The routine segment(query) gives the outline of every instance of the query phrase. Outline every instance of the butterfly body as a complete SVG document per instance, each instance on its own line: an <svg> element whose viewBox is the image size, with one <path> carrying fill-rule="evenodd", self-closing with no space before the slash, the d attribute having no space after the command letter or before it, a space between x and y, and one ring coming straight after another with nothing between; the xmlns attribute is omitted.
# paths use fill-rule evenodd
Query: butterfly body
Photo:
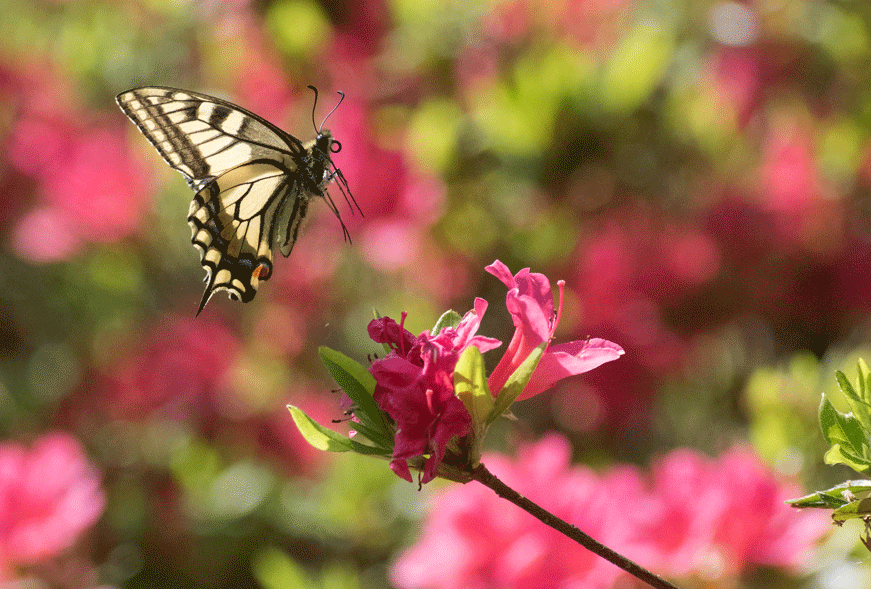
<svg viewBox="0 0 871 589"><path fill-rule="evenodd" d="M207 284L198 314L215 291L226 290L233 299L249 302L255 295L260 283L272 275L274 248L278 247L284 256L290 254L313 198L322 197L338 217L338 212L326 188L335 179L345 199L351 197L344 177L329 157L340 148L328 130L319 130L315 139L305 143L251 112L224 100L189 91L163 87L142 87L118 94L117 103L152 144L169 165L181 173L195 193L188 216L194 246L199 250Z"/></svg>

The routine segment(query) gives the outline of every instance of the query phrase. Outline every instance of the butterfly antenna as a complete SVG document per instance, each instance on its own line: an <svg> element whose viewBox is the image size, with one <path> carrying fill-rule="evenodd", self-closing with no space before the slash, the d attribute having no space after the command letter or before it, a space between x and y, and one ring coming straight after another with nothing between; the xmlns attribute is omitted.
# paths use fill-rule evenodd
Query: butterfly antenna
<svg viewBox="0 0 871 589"><path fill-rule="evenodd" d="M334 108L327 114L318 130L319 133L326 121L339 106L344 99L346 95L341 91L336 92L340 95L340 99Z"/></svg>
<svg viewBox="0 0 871 589"><path fill-rule="evenodd" d="M315 121L315 112L317 104L318 96L318 92L317 88L312 85L306 86L313 91L315 96L314 101L312 112L311 114L313 126L316 132L318 133L320 132Z"/></svg>

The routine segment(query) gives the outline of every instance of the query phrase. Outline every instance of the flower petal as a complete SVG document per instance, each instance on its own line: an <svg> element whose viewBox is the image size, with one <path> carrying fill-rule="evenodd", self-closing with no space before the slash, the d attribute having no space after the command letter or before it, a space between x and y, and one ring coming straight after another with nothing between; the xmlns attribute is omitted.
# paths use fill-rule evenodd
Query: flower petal
<svg viewBox="0 0 871 589"><path fill-rule="evenodd" d="M587 372L603 364L618 359L625 351L618 345L610 341L598 338L584 340L578 340L562 344L550 346L542 358L527 387L517 400L523 400L536 395L550 388L560 380L567 377Z"/></svg>

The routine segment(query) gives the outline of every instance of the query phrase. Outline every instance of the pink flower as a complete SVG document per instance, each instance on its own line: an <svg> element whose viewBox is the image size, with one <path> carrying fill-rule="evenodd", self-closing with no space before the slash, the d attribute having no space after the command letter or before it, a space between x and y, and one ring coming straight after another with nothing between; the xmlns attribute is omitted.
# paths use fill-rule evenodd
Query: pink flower
<svg viewBox="0 0 871 589"><path fill-rule="evenodd" d="M560 293L560 313L554 313L553 300L549 280L542 274L529 272L528 268L521 270L515 277L501 261L497 260L485 269L501 280L509 289L506 298L506 305L511 315L516 330L505 354L489 378L488 385L494 395L498 394L509 377L534 349L544 342L550 341L560 319L564 281L559 281ZM605 363L619 358L624 352L618 344L602 339L595 338L548 346L526 388L517 400L527 399L548 389L561 379L589 371Z"/></svg>
<svg viewBox="0 0 871 589"><path fill-rule="evenodd" d="M422 478L423 484L433 479L444 456L447 444L454 437L465 437L471 426L471 418L465 406L454 394L453 373L460 354L467 346L473 345L485 352L502 344L497 340L475 335L488 304L483 299L476 299L473 311L468 312L456 328L448 327L433 337L427 330L416 337L389 317L370 321L368 329L371 338L376 342L388 344L393 350L384 358L373 362L370 370L377 381L374 397L380 408L393 419L397 427L391 467L397 475L411 482L413 480L406 460L428 454Z"/></svg>
<svg viewBox="0 0 871 589"><path fill-rule="evenodd" d="M10 442L0 444L0 568L11 564L28 565L53 557L74 543L78 535L95 523L105 508L105 497L100 485L99 476L88 462L78 441L68 434L59 432L43 436L29 450L22 445Z"/></svg>
<svg viewBox="0 0 871 589"><path fill-rule="evenodd" d="M671 577L693 576L732 587L735 576L758 565L781 567L791 572L807 560L807 552L832 525L827 515L818 511L800 512L784 504L784 499L802 494L799 489L776 480L755 455L745 450L734 450L715 460L686 449L675 450L654 466L652 484L646 484L643 475L633 466L617 466L602 474L570 465L571 448L564 438L552 434L537 443L520 447L516 461L495 454L485 455L482 462L505 483L554 514L654 572ZM485 589L489 587L535 589L559 587L611 588L622 572L504 500L482 485L454 486L437 495L418 543L403 555L392 571L393 582L402 589Z"/></svg>
<svg viewBox="0 0 871 589"><path fill-rule="evenodd" d="M655 465L653 471L653 491L659 504L658 513L645 534L659 553L661 572L681 576L691 573L713 579L726 575L734 575L758 565L772 566L795 570L807 561L808 551L832 526L825 513L810 510L798 511L785 504L785 500L804 494L798 487L777 481L754 453L743 449L733 449L717 460L709 459L689 450L681 449L672 452Z"/></svg>
<svg viewBox="0 0 871 589"><path fill-rule="evenodd" d="M86 130L69 129L63 126L45 127L43 122L24 119L18 123L13 139L12 156L22 171L36 171L38 179L41 204L23 218L16 229L15 247L21 257L34 262L63 260L87 242L114 242L137 232L147 199L149 188L139 164L130 156L121 128ZM45 235L45 226L57 228L59 243L49 240L44 244L34 246ZM59 155L49 166L39 166L44 158L42 145L49 145L49 152Z"/></svg>
<svg viewBox="0 0 871 589"><path fill-rule="evenodd" d="M476 483L451 487L436 497L419 542L403 555L392 570L392 581L401 589L483 589L497 587L508 589L549 589L557 587L611 588L621 571L518 508L497 497L492 490ZM640 476L635 469L627 466L601 478L587 468L570 466L571 448L562 436L551 435L539 442L521 447L516 462L496 454L485 455L483 461L493 473L511 487L548 510L616 549L625 547L632 533L627 516L633 511L643 510L646 501Z"/></svg>
<svg viewBox="0 0 871 589"><path fill-rule="evenodd" d="M162 407L169 407L177 419L195 419L214 410L214 399L227 372L236 359L239 344L235 336L219 321L212 316L198 319L170 315L154 326L152 333L133 350L120 352L114 363L112 372L106 375L104 384L110 408L119 417L130 419L141 419Z"/></svg>

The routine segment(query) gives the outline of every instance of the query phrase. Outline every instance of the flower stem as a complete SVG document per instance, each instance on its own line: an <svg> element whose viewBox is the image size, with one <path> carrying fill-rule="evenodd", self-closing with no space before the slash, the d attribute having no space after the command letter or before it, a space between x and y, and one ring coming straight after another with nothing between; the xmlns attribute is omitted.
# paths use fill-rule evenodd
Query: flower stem
<svg viewBox="0 0 871 589"><path fill-rule="evenodd" d="M484 464L479 464L472 472L472 479L477 481L491 489L499 496L513 503L526 511L547 525L562 533L582 546L651 586L660 589L677 589L679 588L597 541L573 525L568 523L534 503L508 486L487 470Z"/></svg>

